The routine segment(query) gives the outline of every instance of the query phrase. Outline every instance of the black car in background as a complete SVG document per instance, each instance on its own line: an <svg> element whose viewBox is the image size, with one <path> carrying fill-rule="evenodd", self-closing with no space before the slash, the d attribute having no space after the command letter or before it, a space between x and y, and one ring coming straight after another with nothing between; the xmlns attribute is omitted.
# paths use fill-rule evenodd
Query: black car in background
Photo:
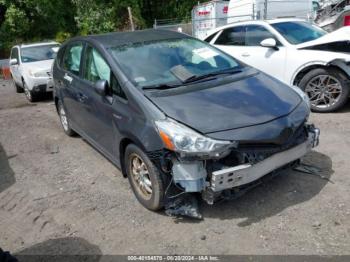
<svg viewBox="0 0 350 262"><path fill-rule="evenodd" d="M206 43L179 33L160 30L144 30L73 38L62 45L53 66L54 98L64 131L68 135L79 134L117 166L128 179L137 198L147 209L156 210L162 208L167 200L176 197L169 192L176 190L178 195L184 192L200 192L205 200L210 204L234 188L247 186L274 170L296 162L318 143L319 130L307 123L310 111L307 98L300 90L287 86L279 81L240 62Z"/></svg>

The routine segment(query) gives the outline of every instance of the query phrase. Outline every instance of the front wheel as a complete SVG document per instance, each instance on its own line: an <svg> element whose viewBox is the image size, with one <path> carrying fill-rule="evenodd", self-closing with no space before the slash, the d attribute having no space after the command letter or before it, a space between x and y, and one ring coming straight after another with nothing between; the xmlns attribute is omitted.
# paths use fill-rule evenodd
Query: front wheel
<svg viewBox="0 0 350 262"><path fill-rule="evenodd" d="M23 93L24 91L24 89L16 83L13 77L12 78L12 83L16 91L16 93Z"/></svg>
<svg viewBox="0 0 350 262"><path fill-rule="evenodd" d="M165 184L162 179L161 174L157 168L143 151L134 144L131 144L126 147L124 162L126 169L127 175L133 191L136 197L141 204L148 209L155 211L160 209L164 207L165 191Z"/></svg>
<svg viewBox="0 0 350 262"><path fill-rule="evenodd" d="M24 88L24 92L26 97L28 101L32 103L32 102L36 102L37 100L37 94L34 92L30 90L29 89L26 83L24 82L23 84Z"/></svg>
<svg viewBox="0 0 350 262"><path fill-rule="evenodd" d="M315 112L330 112L335 111L339 109L346 103L349 96L349 85L346 77L340 70L332 68L322 69L324 68L318 68L311 71L304 76L301 80L299 85L303 91L307 94L310 100L311 110Z"/></svg>

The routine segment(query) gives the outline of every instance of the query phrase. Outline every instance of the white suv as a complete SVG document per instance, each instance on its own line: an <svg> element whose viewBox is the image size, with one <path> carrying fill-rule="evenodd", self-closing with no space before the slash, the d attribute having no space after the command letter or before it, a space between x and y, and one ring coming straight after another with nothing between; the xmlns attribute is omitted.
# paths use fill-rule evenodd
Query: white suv
<svg viewBox="0 0 350 262"><path fill-rule="evenodd" d="M27 98L31 103L38 99L39 95L46 92L52 92L53 89L51 73L51 67L60 45L55 42L46 42L44 43L26 44L14 46L11 50L10 61L10 69L14 85L18 93L22 92L24 91Z"/></svg>
<svg viewBox="0 0 350 262"><path fill-rule="evenodd" d="M348 99L350 90L350 27L344 27L332 33L328 33L315 25L299 19L278 19L267 21L250 21L231 24L216 29L204 40L242 61L290 85L299 86L309 96L312 110L319 112L329 112L337 110L345 104Z"/></svg>

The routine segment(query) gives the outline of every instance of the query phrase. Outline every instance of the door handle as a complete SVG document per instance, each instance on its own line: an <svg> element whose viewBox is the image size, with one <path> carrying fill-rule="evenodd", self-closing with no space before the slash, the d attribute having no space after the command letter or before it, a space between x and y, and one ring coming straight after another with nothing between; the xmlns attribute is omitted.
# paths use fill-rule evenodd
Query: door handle
<svg viewBox="0 0 350 262"><path fill-rule="evenodd" d="M67 80L70 84L73 80L73 78L66 73L65 72L64 79Z"/></svg>
<svg viewBox="0 0 350 262"><path fill-rule="evenodd" d="M249 57L251 55L248 53L242 53L242 56L245 57Z"/></svg>

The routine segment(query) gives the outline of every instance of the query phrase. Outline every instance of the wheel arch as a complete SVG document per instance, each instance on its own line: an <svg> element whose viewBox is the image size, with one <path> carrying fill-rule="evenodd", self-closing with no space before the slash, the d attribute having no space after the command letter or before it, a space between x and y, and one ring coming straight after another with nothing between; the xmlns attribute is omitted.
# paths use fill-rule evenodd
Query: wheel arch
<svg viewBox="0 0 350 262"><path fill-rule="evenodd" d="M327 69L328 68L335 68L339 70L349 79L350 79L350 70L347 65L345 61L340 59L336 59L326 63L319 62L305 65L297 70L297 71L294 75L291 82L292 84L298 86L298 85L303 77L312 70L314 69L321 68Z"/></svg>
<svg viewBox="0 0 350 262"><path fill-rule="evenodd" d="M145 148L144 147L137 139L128 137L125 137L120 141L119 146L119 157L120 165L123 177L125 178L127 177L126 168L124 162L124 158L126 149L128 145L133 144L137 146L145 152L146 152Z"/></svg>

